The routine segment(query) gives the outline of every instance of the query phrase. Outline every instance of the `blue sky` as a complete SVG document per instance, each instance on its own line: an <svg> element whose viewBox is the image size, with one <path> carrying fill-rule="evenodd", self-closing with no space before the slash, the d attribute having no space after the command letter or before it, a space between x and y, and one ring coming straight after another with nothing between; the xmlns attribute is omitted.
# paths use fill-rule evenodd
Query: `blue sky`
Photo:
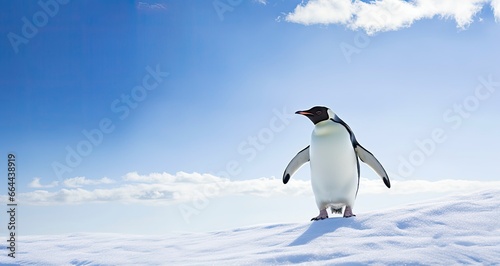
<svg viewBox="0 0 500 266"><path fill-rule="evenodd" d="M35 1L2 3L1 14L1 108L0 140L2 153L14 152L18 159L18 190L24 200L20 214L21 230L27 234L59 233L87 231L137 233L210 230L264 222L300 221L316 213L314 200L297 185L297 190L276 192L272 177L280 179L283 169L296 152L308 145L312 125L306 118L290 116L293 112L317 105L327 105L351 126L361 144L374 153L390 174L391 180L436 182L446 179L487 183L497 181L499 170L494 166L500 144L499 97L494 89L500 89L499 25L495 20L496 1L478 1L474 5L453 3L447 6L416 4L412 7L402 0L397 11L383 5L329 0L303 1L236 1L232 7L227 1L71 1L66 4L47 0L49 13ZM216 184L225 176L235 183L235 192L216 193L189 224L182 217L180 207L193 202L189 197L199 183ZM395 195L373 194L359 200L359 209L368 211L393 204ZM397 201L410 202L441 190L426 192L418 188L416 194ZM305 166L293 179L307 183L309 172ZM362 167L362 176L382 183L371 169ZM23 35L26 19L33 24L37 34ZM153 185L131 198L123 195L145 185ZM68 163L68 155L79 150L81 159ZM193 184L182 188L183 194L170 190L178 183ZM367 10L388 19L381 21L366 14ZM156 88L143 90L144 81ZM161 178L150 178L153 173L165 173ZM411 170L402 166L404 161L411 163ZM95 137L94 144L82 131ZM261 192L247 191L247 185ZM290 212L300 208L300 215ZM165 185L161 191L155 184ZM389 192L397 194L397 186Z"/></svg>

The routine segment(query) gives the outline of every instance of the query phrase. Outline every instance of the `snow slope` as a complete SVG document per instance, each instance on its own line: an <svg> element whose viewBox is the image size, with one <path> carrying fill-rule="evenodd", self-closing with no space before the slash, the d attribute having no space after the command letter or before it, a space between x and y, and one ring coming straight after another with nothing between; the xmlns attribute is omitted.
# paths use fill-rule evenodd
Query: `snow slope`
<svg viewBox="0 0 500 266"><path fill-rule="evenodd" d="M469 264L500 265L500 190L494 189L461 196L448 197L437 200L369 213L360 213L354 218L331 218L323 221L288 224L261 225L219 232L179 234L166 236L149 236L102 234L79 234L48 236L21 236L18 245L20 250L15 260L4 255L0 256L0 264L13 263L27 265L207 265L252 265L285 264L320 265L331 264L426 265L444 265ZM5 250L6 246L3 240L0 249Z"/></svg>

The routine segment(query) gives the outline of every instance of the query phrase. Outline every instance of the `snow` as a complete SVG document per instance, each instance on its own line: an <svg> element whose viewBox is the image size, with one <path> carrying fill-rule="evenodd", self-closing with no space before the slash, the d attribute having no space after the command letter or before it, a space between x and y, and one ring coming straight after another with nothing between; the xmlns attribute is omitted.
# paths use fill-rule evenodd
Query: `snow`
<svg viewBox="0 0 500 266"><path fill-rule="evenodd" d="M43 236L19 236L17 259L7 257L5 242L0 245L5 255L0 256L0 264L14 263L24 265L265 265L288 264L313 265L350 264L395 265L436 265L478 264L489 265L500 264L500 217L498 209L500 205L500 190L493 189L466 195L450 196L436 200L366 213L357 213L358 217L346 218L337 217L315 222L292 223L261 225L216 232L202 233L188 233L154 236L84 233L78 234ZM311 217L317 214L313 211Z"/></svg>

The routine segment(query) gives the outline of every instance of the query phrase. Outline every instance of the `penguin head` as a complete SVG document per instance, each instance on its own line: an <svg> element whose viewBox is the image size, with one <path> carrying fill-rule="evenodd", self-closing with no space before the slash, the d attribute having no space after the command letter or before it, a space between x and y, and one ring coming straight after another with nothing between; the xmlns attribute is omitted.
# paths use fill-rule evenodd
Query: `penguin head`
<svg viewBox="0 0 500 266"><path fill-rule="evenodd" d="M295 114L299 114L304 115L310 119L315 125L320 122L334 118L335 114L335 113L328 108L323 106L315 106L308 110L295 112Z"/></svg>

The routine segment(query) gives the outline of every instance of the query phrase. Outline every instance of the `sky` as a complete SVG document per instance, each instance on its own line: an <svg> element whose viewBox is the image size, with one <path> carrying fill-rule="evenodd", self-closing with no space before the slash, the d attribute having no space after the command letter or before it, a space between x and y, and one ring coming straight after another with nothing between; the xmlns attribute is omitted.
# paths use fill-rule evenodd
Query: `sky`
<svg viewBox="0 0 500 266"><path fill-rule="evenodd" d="M294 155L308 145L313 127L310 120L292 114L316 105L328 106L352 128L359 142L382 162L393 184L392 189L383 189L383 183L370 168L362 165L360 190L354 212L370 211L449 193L456 193L498 185L497 151L499 147L500 120L496 117L500 110L500 54L497 47L500 40L500 1L417 1L383 0L375 2L342 0L283 1L279 0L203 1L81 1L44 0L39 1L7 2L1 4L0 117L1 171L7 172L7 155L12 153L16 155L19 234L54 234L72 232L107 232L149 234L185 231L206 231L261 223L305 221L317 214L309 181L309 168L304 166L286 186L280 181L283 170ZM6 203L7 181L2 186L2 202Z"/></svg>

